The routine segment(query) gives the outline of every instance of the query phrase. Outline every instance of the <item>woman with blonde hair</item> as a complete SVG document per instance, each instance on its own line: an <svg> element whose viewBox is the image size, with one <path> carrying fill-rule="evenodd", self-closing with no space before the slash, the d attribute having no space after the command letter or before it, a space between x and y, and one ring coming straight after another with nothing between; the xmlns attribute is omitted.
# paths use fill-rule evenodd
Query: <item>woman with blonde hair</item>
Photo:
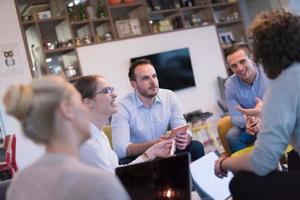
<svg viewBox="0 0 300 200"><path fill-rule="evenodd" d="M34 200L47 199L66 200L77 200L86 199L90 200L107 199L128 199L128 195L124 190L117 178L103 171L84 165L78 161L79 146L90 137L88 118L88 112L82 102L80 95L72 85L65 80L59 77L51 77L47 76L32 81L29 85L13 85L9 87L4 96L4 103L7 113L17 118L21 124L25 135L36 143L46 146L46 153L34 163L30 166L16 174L8 190L7 197L8 200L29 199Z"/></svg>

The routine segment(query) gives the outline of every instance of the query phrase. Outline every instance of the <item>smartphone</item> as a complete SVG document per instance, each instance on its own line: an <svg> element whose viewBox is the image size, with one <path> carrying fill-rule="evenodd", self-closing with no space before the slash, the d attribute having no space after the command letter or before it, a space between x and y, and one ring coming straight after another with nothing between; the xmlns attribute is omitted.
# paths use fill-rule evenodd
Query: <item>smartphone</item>
<svg viewBox="0 0 300 200"><path fill-rule="evenodd" d="M221 157L222 156L220 152L218 150L214 150L214 153L219 157Z"/></svg>
<svg viewBox="0 0 300 200"><path fill-rule="evenodd" d="M173 138L172 143L172 145L170 151L170 155L174 155L174 154L176 150L175 140Z"/></svg>
<svg viewBox="0 0 300 200"><path fill-rule="evenodd" d="M185 124L185 125L177 127L177 128L172 129L170 135L169 134L168 139L175 138L178 133L186 132L189 127L189 124Z"/></svg>

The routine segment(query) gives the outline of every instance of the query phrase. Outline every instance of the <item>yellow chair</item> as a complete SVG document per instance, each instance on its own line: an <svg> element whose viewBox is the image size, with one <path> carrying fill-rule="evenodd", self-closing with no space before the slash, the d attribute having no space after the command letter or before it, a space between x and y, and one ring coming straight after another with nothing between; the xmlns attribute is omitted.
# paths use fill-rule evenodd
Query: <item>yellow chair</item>
<svg viewBox="0 0 300 200"><path fill-rule="evenodd" d="M198 135L202 129L204 129L209 138L209 143L211 140L213 144L218 150L219 148L219 144L216 137L215 136L215 135L212 130L212 124L208 122L202 122L202 124L191 128L191 131L193 135L193 138L199 138L200 136ZM201 141L204 143L204 147L205 145L206 141Z"/></svg>
<svg viewBox="0 0 300 200"><path fill-rule="evenodd" d="M231 157L236 157L245 153L251 152L254 148L253 144L252 146L250 146L235 152L236 153L231 154Z"/></svg>
<svg viewBox="0 0 300 200"><path fill-rule="evenodd" d="M231 155L231 154L229 146L227 142L226 135L230 128L234 126L233 125L231 122L231 118L230 116L226 116L222 118L218 121L217 128L219 137L222 145L223 145L225 152L227 155ZM232 155L234 157L241 154L248 152L253 150L254 146L252 146L252 145L248 147L238 151L233 154ZM291 145L288 145L287 150L286 148L285 155L293 149Z"/></svg>
<svg viewBox="0 0 300 200"><path fill-rule="evenodd" d="M226 154L229 155L231 154L229 146L227 142L226 135L230 128L234 127L233 126L231 122L231 118L230 116L226 116L222 118L218 121L217 127L218 135L220 139L221 144L222 144Z"/></svg>
<svg viewBox="0 0 300 200"><path fill-rule="evenodd" d="M240 150L232 154L231 153L231 157L236 157L245 153L250 152L254 149L254 148L253 144L252 146L250 146L246 148ZM282 162L284 159L288 159L284 157L287 157L287 154L294 148L290 145L288 145L285 151L282 156L281 160L281 163L285 163L286 162Z"/></svg>
<svg viewBox="0 0 300 200"><path fill-rule="evenodd" d="M109 142L112 148L112 130L110 125L106 125L105 127L104 125L103 132L105 133L108 138Z"/></svg>

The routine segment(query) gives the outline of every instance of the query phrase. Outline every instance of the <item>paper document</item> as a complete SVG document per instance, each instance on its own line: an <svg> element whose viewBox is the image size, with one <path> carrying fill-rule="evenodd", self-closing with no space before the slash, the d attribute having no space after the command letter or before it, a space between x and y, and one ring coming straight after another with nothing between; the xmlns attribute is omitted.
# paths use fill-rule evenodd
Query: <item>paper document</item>
<svg viewBox="0 0 300 200"><path fill-rule="evenodd" d="M190 164L190 169L192 176L193 179L196 184L196 187L199 187L215 200L223 200L229 197L230 197L229 184L230 181L233 176L234 175L230 172L229 171L228 176L221 179L215 176L214 170L214 166L215 160L219 159L218 158L218 155L214 151L209 153L195 161Z"/></svg>

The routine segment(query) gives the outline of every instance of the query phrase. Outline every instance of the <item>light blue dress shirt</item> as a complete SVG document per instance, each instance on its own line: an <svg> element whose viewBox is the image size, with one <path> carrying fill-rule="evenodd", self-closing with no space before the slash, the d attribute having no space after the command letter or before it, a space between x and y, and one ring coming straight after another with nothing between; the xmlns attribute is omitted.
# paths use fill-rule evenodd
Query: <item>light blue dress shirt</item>
<svg viewBox="0 0 300 200"><path fill-rule="evenodd" d="M260 67L255 67L256 71L258 72L256 77L252 85L250 85L241 80L240 77L234 74L230 77L229 77L225 83L225 91L226 101L228 106L228 110L231 117L231 120L234 126L241 128L245 128L246 121L242 114L235 109L236 106L239 105L243 108L252 108L256 106L255 98L257 97L263 99L264 94L269 83L269 79L266 76L263 71Z"/></svg>
<svg viewBox="0 0 300 200"><path fill-rule="evenodd" d="M165 134L169 127L172 129L187 123L183 117L183 116L179 102L174 92L164 89L160 89L153 104L149 107L145 107L135 92L130 93L120 100L117 113L112 116L112 131L113 147L120 160L121 158L127 157L127 148L129 144L133 143L135 144L153 141L158 139Z"/></svg>

